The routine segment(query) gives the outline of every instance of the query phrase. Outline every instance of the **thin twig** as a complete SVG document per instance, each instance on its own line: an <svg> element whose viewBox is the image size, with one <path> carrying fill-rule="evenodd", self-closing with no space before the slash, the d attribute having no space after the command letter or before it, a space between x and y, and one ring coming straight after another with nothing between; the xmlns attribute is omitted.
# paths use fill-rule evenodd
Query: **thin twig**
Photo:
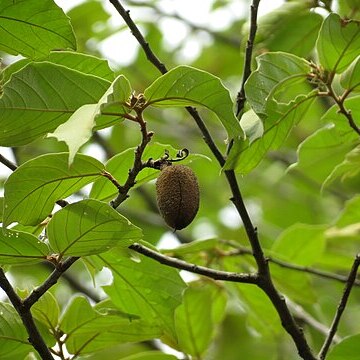
<svg viewBox="0 0 360 360"><path fill-rule="evenodd" d="M53 356L52 356L50 351L37 328L29 308L25 306L22 300L16 293L14 289L6 277L4 271L0 267L0 287L4 290L12 304L18 313L26 329L29 336L29 341L33 346L43 360L54 360Z"/></svg>
<svg viewBox="0 0 360 360"><path fill-rule="evenodd" d="M167 68L165 66L152 51L149 45L134 22L130 16L130 11L125 9L118 0L109 0L110 2L115 8L124 20L126 24L127 24L133 35L137 40L143 49L149 61L155 65L163 75L167 72Z"/></svg>
<svg viewBox="0 0 360 360"><path fill-rule="evenodd" d="M237 96L237 106L236 115L238 118L241 114L244 108L246 99L245 90L245 83L250 75L251 73L252 52L256 34L257 30L257 14L260 0L253 0L252 4L250 8L250 29L245 52L245 59L243 71L242 82L240 90Z"/></svg>
<svg viewBox="0 0 360 360"><path fill-rule="evenodd" d="M170 257L148 248L140 244L136 243L130 246L129 248L135 251L153 259L162 264L179 269L206 276L215 280L219 280L235 282L252 284L256 284L258 280L258 276L255 274L247 274L231 272L216 270L209 268L189 263L179 259Z"/></svg>
<svg viewBox="0 0 360 360"><path fill-rule="evenodd" d="M136 178L139 172L147 166L142 160L142 156L146 147L151 140L153 132L147 130L147 126L142 116L141 111L138 110L136 120L140 126L142 137L141 143L137 147L134 154L134 160L133 167L129 171L127 179L123 186L118 187L118 196L109 203L115 209L125 200L129 197L128 193L131 188L135 185Z"/></svg>
<svg viewBox="0 0 360 360"><path fill-rule="evenodd" d="M348 276L338 274L307 266L303 266L284 261L268 255L265 256L269 262L284 268L300 272L302 272L328 279L337 281L345 284L348 280ZM251 255L252 255L252 250L233 241L222 240L222 243L227 244L235 248L235 250L226 251L221 252L221 256ZM356 279L353 286L360 286L360 280Z"/></svg>
<svg viewBox="0 0 360 360"><path fill-rule="evenodd" d="M351 111L346 109L344 103L344 102L346 98L349 93L347 92L345 92L343 96L339 98L338 96L333 97L339 108L339 113L343 114L347 119L350 126L359 136L360 134L360 129L357 125L352 115Z"/></svg>
<svg viewBox="0 0 360 360"><path fill-rule="evenodd" d="M296 303L293 302L289 299L287 299L288 306L289 306L296 320L308 325L309 326L325 336L329 333L329 328L327 327L316 319L310 314L304 310L301 306ZM339 343L342 339L338 336L333 337L333 343Z"/></svg>
<svg viewBox="0 0 360 360"><path fill-rule="evenodd" d="M333 339L337 331L338 326L345 308L355 281L358 269L360 265L360 253L355 258L354 262L349 274L347 283L346 284L341 298L338 305L333 321L331 325L330 330L319 353L319 359L321 360L325 359Z"/></svg>
<svg viewBox="0 0 360 360"><path fill-rule="evenodd" d="M226 36L221 33L211 30L207 27L196 24L183 17L176 13L166 13L153 3L149 3L148 1L136 1L128 0L126 1L130 6L142 7L146 7L150 8L156 12L159 16L165 17L172 18L180 21L185 24L193 30L196 31L202 31L207 33L211 36L217 41L238 49L242 43L240 41L234 38Z"/></svg>
<svg viewBox="0 0 360 360"><path fill-rule="evenodd" d="M101 297L95 292L90 288L85 285L84 283L77 279L77 277L67 272L64 272L61 276L61 278L65 280L72 289L73 291L81 293L85 295L90 299L96 303L100 302L101 301ZM54 270L54 266L51 263L47 262L43 262L43 267L52 271Z"/></svg>
<svg viewBox="0 0 360 360"><path fill-rule="evenodd" d="M79 259L78 257L69 257L58 265L50 275L39 287L35 288L23 302L23 306L28 309L44 295L44 293L48 291L52 286L56 284L58 280L61 276L73 263Z"/></svg>

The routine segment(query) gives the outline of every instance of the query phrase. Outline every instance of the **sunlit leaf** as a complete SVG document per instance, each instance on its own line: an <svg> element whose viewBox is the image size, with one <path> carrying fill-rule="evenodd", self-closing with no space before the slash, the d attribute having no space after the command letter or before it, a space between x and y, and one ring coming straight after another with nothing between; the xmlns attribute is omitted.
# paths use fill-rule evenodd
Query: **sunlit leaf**
<svg viewBox="0 0 360 360"><path fill-rule="evenodd" d="M335 13L330 13L324 21L320 30L317 42L317 50L320 62L320 63L325 69L336 73L340 73L344 71L359 54L360 40L360 24L356 21L341 19L339 15Z"/></svg>
<svg viewBox="0 0 360 360"><path fill-rule="evenodd" d="M82 106L74 112L68 120L64 123L60 125L53 133L49 133L47 137L55 137L59 141L64 141L67 145L69 149L69 166L71 165L77 152L81 146L87 142L91 138L92 134L92 130L95 124L95 118L97 106L96 104L88 104Z"/></svg>
<svg viewBox="0 0 360 360"><path fill-rule="evenodd" d="M93 158L79 153L70 167L68 165L68 153L59 153L57 154L46 154L33 159L25 163L10 175L5 185L4 225L6 226L15 221L19 222L26 225L36 225L47 217L51 212L56 201L65 198L79 190L87 184L92 182L101 175L103 168L103 164Z"/></svg>
<svg viewBox="0 0 360 360"><path fill-rule="evenodd" d="M1 22L0 35L0 49L14 55L20 54L26 57L33 58L37 58L45 56L52 50L59 49L76 49L76 43L74 34L68 18L60 8L51 0L45 0L41 1L35 0L2 0L0 4L0 18Z"/></svg>
<svg viewBox="0 0 360 360"><path fill-rule="evenodd" d="M144 94L149 105L166 107L181 106L203 106L213 111L218 117L227 131L230 138L241 136L241 129L233 111L233 104L230 97L229 92L224 86L220 79L209 73L187 66L178 66L159 78L145 90Z"/></svg>
<svg viewBox="0 0 360 360"><path fill-rule="evenodd" d="M112 123L120 120L122 115L130 112L131 108L125 105L131 93L131 88L129 82L124 76L120 75L114 81L109 88L101 98L97 104L86 104L77 109L66 122L60 125L53 133L49 133L47 137L55 137L60 141L64 141L67 145L69 149L69 166L73 161L74 157L81 146L85 144L92 136L92 129L97 126L104 127L110 126ZM105 113L112 114L111 118L100 115Z"/></svg>
<svg viewBox="0 0 360 360"><path fill-rule="evenodd" d="M360 196L356 196L351 199L347 201L344 209L339 218L336 222L336 226L340 228L346 227L346 226L359 223L360 215Z"/></svg>
<svg viewBox="0 0 360 360"><path fill-rule="evenodd" d="M39 240L36 236L28 233L15 230L5 229L0 232L0 265L13 264L31 264L45 260L47 255L49 254L49 249L47 245Z"/></svg>
<svg viewBox="0 0 360 360"><path fill-rule="evenodd" d="M256 114L253 110L248 110L250 111L245 112L241 118L240 122L240 126L241 126L246 136L249 140L249 145L255 140L263 135L264 131L264 127L263 124L261 120Z"/></svg>
<svg viewBox="0 0 360 360"><path fill-rule="evenodd" d="M62 256L86 256L107 251L111 248L115 246L123 247L127 248L130 244L141 239L142 235L141 229L131 224L128 220L107 204L93 199L87 199L69 205L55 213L48 226L47 232L50 246L54 251Z"/></svg>

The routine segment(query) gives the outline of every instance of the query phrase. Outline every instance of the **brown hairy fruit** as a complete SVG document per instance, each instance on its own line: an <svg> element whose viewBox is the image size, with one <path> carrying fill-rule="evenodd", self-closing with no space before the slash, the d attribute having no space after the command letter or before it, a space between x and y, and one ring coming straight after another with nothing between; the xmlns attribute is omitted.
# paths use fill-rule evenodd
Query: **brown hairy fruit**
<svg viewBox="0 0 360 360"><path fill-rule="evenodd" d="M194 173L189 167L182 165L168 165L162 169L156 183L157 201L160 212L166 223L172 228L176 230L182 229L189 225L195 217L199 207L199 188L197 179Z"/></svg>

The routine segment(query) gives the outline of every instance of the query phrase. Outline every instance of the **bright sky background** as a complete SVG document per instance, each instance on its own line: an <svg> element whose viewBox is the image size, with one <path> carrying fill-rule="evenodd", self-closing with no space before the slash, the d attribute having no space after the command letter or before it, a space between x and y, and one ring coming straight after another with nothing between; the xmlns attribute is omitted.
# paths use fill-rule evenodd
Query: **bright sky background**
<svg viewBox="0 0 360 360"><path fill-rule="evenodd" d="M172 14L176 14L194 24L207 27L215 31L219 31L227 27L233 19L241 17L249 11L250 1L232 0L225 9L220 9L216 11L211 11L211 6L214 0L160 0L157 5L165 13ZM136 54L138 45L129 30L125 30L117 33L101 43L101 50L107 60L114 64L125 66L132 62ZM186 38L182 58L178 60L183 63L196 57L201 51L200 41L193 37L188 37L189 33L187 27L179 21L169 18L164 18L159 21L159 26L166 35L166 41L169 48L174 48ZM260 16L280 6L285 0L264 0L260 2L259 15ZM106 10L112 14L111 22L115 29L124 22L109 1L103 0ZM131 8L131 15L134 21L139 18L147 17L151 17L151 12L147 9L139 7ZM84 1L85 0L55 0L56 3L66 11ZM124 0L122 3L125 8L129 8ZM203 35L202 42L206 42ZM118 44L122 44L121 48Z"/></svg>

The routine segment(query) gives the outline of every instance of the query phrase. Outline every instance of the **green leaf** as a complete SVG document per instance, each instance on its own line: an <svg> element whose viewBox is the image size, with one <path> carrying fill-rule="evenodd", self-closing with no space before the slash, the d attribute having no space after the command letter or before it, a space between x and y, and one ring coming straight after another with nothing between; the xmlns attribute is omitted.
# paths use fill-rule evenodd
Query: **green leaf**
<svg viewBox="0 0 360 360"><path fill-rule="evenodd" d="M270 51L282 51L292 53L298 56L307 57L314 47L317 37L318 32L322 23L322 16L310 10L313 4L308 1L293 1L284 3L280 6L258 18L258 30L256 34L256 49ZM243 27L247 29L242 34L244 39L248 39L249 28L250 28L248 20ZM245 41L243 47L245 50Z"/></svg>
<svg viewBox="0 0 360 360"><path fill-rule="evenodd" d="M87 54L80 53L76 52L66 51L56 51L50 53L44 60L81 72L82 74L86 74L96 76L111 82L114 80L114 73L109 66L108 61L98 57Z"/></svg>
<svg viewBox="0 0 360 360"><path fill-rule="evenodd" d="M68 163L68 153L57 153L43 155L33 159L18 167L9 177L4 186L5 190L4 225L7 226L15 221L25 225L36 225L47 217L51 212L57 200L63 199L79 190L87 184L92 182L102 174L103 168L103 164L93 158L79 153L75 158L74 162L69 168Z"/></svg>
<svg viewBox="0 0 360 360"><path fill-rule="evenodd" d="M341 75L340 82L342 87L350 91L359 92L360 90L360 57L358 57Z"/></svg>
<svg viewBox="0 0 360 360"><path fill-rule="evenodd" d="M86 256L96 254L107 251L115 246L126 248L132 243L141 239L142 235L141 230L132 224L128 220L107 204L93 199L87 199L69 205L55 213L48 226L47 232L50 246L54 251L62 256Z"/></svg>
<svg viewBox="0 0 360 360"><path fill-rule="evenodd" d="M348 124L347 120L343 115L338 112L338 105L333 105L323 116L321 119L322 122L328 124L323 128L318 130L303 141L298 148L298 161L289 168L289 171L296 170L305 173L308 177L317 182L321 185L333 171L335 167L343 162L346 154L360 143L359 137ZM345 100L344 104L345 108L350 110L355 120L360 114L359 95ZM321 187L323 188L331 183L328 182Z"/></svg>
<svg viewBox="0 0 360 360"><path fill-rule="evenodd" d="M339 113L339 108L337 105L333 105L324 115L321 120L323 121L335 123L341 134L345 134L350 131L354 133L356 138L359 138L358 134L354 132L354 130L349 126L348 120L343 114ZM360 126L359 122L360 114L360 94L352 97L348 98L344 101L344 108L350 112L353 118L357 124L357 126Z"/></svg>
<svg viewBox="0 0 360 360"><path fill-rule="evenodd" d="M242 116L240 121L240 125L249 141L250 146L252 142L258 138L262 137L264 132L264 128L263 124L261 120L251 108L249 111L245 112Z"/></svg>
<svg viewBox="0 0 360 360"><path fill-rule="evenodd" d="M272 247L271 251L275 256L293 263L304 266L309 266L314 264L322 255L324 251L326 242L325 241L324 231L326 230L326 227L322 225L295 224L287 229L277 238Z"/></svg>
<svg viewBox="0 0 360 360"><path fill-rule="evenodd" d="M131 108L128 104L132 91L131 85L125 76L119 75L112 83L108 89L105 93L101 98L97 104L96 112L97 118L96 117L97 128L103 128L112 125L117 122L121 119L123 119L123 115L127 114L131 112ZM111 116L103 116L108 113Z"/></svg>
<svg viewBox="0 0 360 360"><path fill-rule="evenodd" d="M109 82L98 77L86 74L58 65L47 62L31 63L12 75L9 82L4 85L4 92L0 100L0 109L2 116L2 130L0 134L0 146L18 146L26 144L54 130L63 123L81 106L85 104L97 103L109 86Z"/></svg>
<svg viewBox="0 0 360 360"><path fill-rule="evenodd" d="M187 66L178 66L160 77L147 88L144 93L146 99L149 105L166 107L181 106L203 106L214 112L218 117L227 131L230 138L236 138L242 134L241 129L233 111L233 104L228 91L224 86L220 79L209 73Z"/></svg>
<svg viewBox="0 0 360 360"><path fill-rule="evenodd" d="M140 319L132 318L118 312L114 311L107 312L102 309L98 311L90 306L87 300L82 297L74 298L66 310L61 321L60 328L66 335L65 343L67 348L71 353L88 354L114 345L123 343L143 341L159 337L162 333L157 326L153 324L145 322Z"/></svg>
<svg viewBox="0 0 360 360"><path fill-rule="evenodd" d="M0 197L0 222L4 221L3 220L3 215L4 203L4 199L5 201L4 197Z"/></svg>
<svg viewBox="0 0 360 360"><path fill-rule="evenodd" d="M247 174L258 165L265 156L268 151L278 149L284 143L291 131L305 116L315 99L314 95L300 96L288 105L280 106L268 116L264 123L264 132L263 136L255 139L250 145L248 141L235 141L224 167L225 170L230 169L234 169L243 175Z"/></svg>
<svg viewBox="0 0 360 360"><path fill-rule="evenodd" d="M77 109L66 122L60 125L54 132L47 135L49 137L55 137L59 141L63 141L67 144L69 151L69 157L68 161L70 167L79 148L83 145L91 138L92 134L92 130L95 124L95 117L97 108L97 104L86 104Z"/></svg>
<svg viewBox="0 0 360 360"><path fill-rule="evenodd" d="M68 51L54 51L41 60L64 66L73 70L76 70L82 73L99 77L112 82L114 78L114 72L110 68L106 60L86 54ZM3 72L3 83L9 81L11 75L24 67L32 61L28 59L22 59L7 66Z"/></svg>
<svg viewBox="0 0 360 360"><path fill-rule="evenodd" d="M259 333L265 336L270 336L273 340L274 334L281 333L281 328L279 322L277 313L267 296L259 289L257 287L236 285L241 305L247 315L247 326L251 333Z"/></svg>
<svg viewBox="0 0 360 360"><path fill-rule="evenodd" d="M10 360L24 358L25 355L33 349L27 340L28 336L24 326L21 321L19 316L13 307L9 304L0 302L0 358L6 360Z"/></svg>
<svg viewBox="0 0 360 360"><path fill-rule="evenodd" d="M358 145L346 155L344 161L337 165L326 179L322 187L327 187L337 179L339 179L343 182L351 178L358 176L360 172L360 146Z"/></svg>
<svg viewBox="0 0 360 360"><path fill-rule="evenodd" d="M306 87L300 93L297 85L300 83L306 84L308 74L311 70L309 63L303 59L291 54L280 52L262 54L257 57L258 68L250 75L247 81L245 87L247 99L254 111L262 118L267 117L268 113L267 108L274 100L281 103L288 103L296 98L300 94L307 94L312 90ZM272 98L276 95L275 99Z"/></svg>
<svg viewBox="0 0 360 360"><path fill-rule="evenodd" d="M265 54L257 57L258 67L250 76L245 86L247 98L254 112L263 120L263 124L253 116L247 115L242 124L244 131L248 131L249 141L235 140L225 165L225 170L234 169L243 174L249 173L264 157L268 151L279 148L286 139L292 129L305 115L315 98L316 92L312 92L307 83L307 75L310 71L310 66L305 60L290 54L278 52Z"/></svg>
<svg viewBox="0 0 360 360"><path fill-rule="evenodd" d="M120 184L124 184L127 178L129 169L132 168L134 160L134 152L137 148L130 148L116 155L106 162L105 168ZM114 198L118 192L114 185L104 178L99 178L93 185L90 193L90 197L105 201ZM168 151L171 158L176 158L177 150L171 146L157 143L154 143L147 146L142 156L143 162L151 159L155 160L160 158ZM156 178L159 173L158 170L151 168L145 168L137 175L135 188ZM204 156L199 154L190 154L181 164L187 164L198 158L204 158L209 159Z"/></svg>
<svg viewBox="0 0 360 360"><path fill-rule="evenodd" d="M32 307L32 313L35 319L45 325L45 327L51 331L54 335L59 322L60 310L59 305L56 299L52 293L48 291L44 294L41 297Z"/></svg>
<svg viewBox="0 0 360 360"><path fill-rule="evenodd" d="M14 55L20 54L26 57L33 58L39 58L47 55L51 50L58 49L76 49L76 41L68 18L60 8L51 0L45 0L41 1L35 0L2 0L0 6L0 19L2 25L0 29L0 49Z"/></svg>
<svg viewBox="0 0 360 360"><path fill-rule="evenodd" d="M357 335L350 336L344 339L339 343L334 346L326 358L328 360L358 360L360 351L360 334L355 334Z"/></svg>
<svg viewBox="0 0 360 360"><path fill-rule="evenodd" d="M136 315L145 321L155 324L161 327L165 333L167 342L176 343L176 336L174 326L174 312L176 307L180 305L183 291L186 287L177 270L160 264L149 258L142 256L136 261L124 256L119 256L116 252L112 251L99 256L102 260L105 266L111 269L114 278L112 286L105 286L104 289L111 299L115 306L122 311Z"/></svg>
<svg viewBox="0 0 360 360"><path fill-rule="evenodd" d="M131 355L124 358L121 359L123 360L174 360L178 359L175 356L158 351L150 351L146 352L143 352Z"/></svg>
<svg viewBox="0 0 360 360"><path fill-rule="evenodd" d="M298 158L297 162L289 167L288 171L290 172L294 170L300 171L319 184L319 189L321 185L337 165L342 162L346 153L352 149L357 141L357 135L349 128L345 128L344 131L338 126L332 125L330 124L316 131L302 142L298 148L297 153ZM327 114L323 117L324 121L330 120L330 118ZM341 115L337 114L338 118Z"/></svg>
<svg viewBox="0 0 360 360"><path fill-rule="evenodd" d="M267 32L267 40L265 40L263 45L270 51L283 51L291 53L298 56L307 57L313 49L316 42L318 32L322 23L322 16L313 12L307 12L303 14L296 12L294 12L291 17L287 18L288 22L283 21L283 17L275 26L274 32L271 37L269 32ZM264 16L267 17L268 13ZM280 7L283 7L286 3Z"/></svg>
<svg viewBox="0 0 360 360"><path fill-rule="evenodd" d="M292 271L287 268L283 268L274 264L271 267L271 273L275 284L279 292L283 293L285 295L295 302L306 305L311 306L317 301L316 290L313 285L310 275L303 272L296 271ZM316 260L320 263L321 257Z"/></svg>
<svg viewBox="0 0 360 360"><path fill-rule="evenodd" d="M28 233L15 230L3 229L0 233L0 265L6 265L11 264L16 265L18 264L25 265L41 262L39 261L44 261L49 253L49 249L47 245L39 240L36 236Z"/></svg>
<svg viewBox="0 0 360 360"><path fill-rule="evenodd" d="M207 288L190 287L185 290L182 303L175 311L175 326L178 338L179 346L182 351L191 355L197 358L201 358L201 356L207 349L211 341L214 330L212 317L208 315L211 314L211 291Z"/></svg>
<svg viewBox="0 0 360 360"><path fill-rule="evenodd" d="M348 226L353 224L358 225L360 217L360 196L358 195L353 198L347 201L344 209L342 213L336 223L336 227L340 228L344 228Z"/></svg>
<svg viewBox="0 0 360 360"><path fill-rule="evenodd" d="M320 63L326 70L337 73L343 72L359 54L360 40L360 23L356 21L341 19L339 15L335 13L331 13L324 21L320 30L317 42L317 50L320 62Z"/></svg>
<svg viewBox="0 0 360 360"><path fill-rule="evenodd" d="M96 122L99 128L99 122L101 122L101 127L107 127L120 119L122 115L130 112L131 108L125 105L131 93L131 88L129 82L124 76L120 75L115 80L99 101L97 104L86 104L76 110L67 121L59 126L54 133L49 133L47 137L55 137L60 141L64 141L67 145L69 149L69 166L72 163L75 156L80 147L88 141L92 135L92 130ZM101 117L101 114L107 113L112 115L110 118L105 116Z"/></svg>

